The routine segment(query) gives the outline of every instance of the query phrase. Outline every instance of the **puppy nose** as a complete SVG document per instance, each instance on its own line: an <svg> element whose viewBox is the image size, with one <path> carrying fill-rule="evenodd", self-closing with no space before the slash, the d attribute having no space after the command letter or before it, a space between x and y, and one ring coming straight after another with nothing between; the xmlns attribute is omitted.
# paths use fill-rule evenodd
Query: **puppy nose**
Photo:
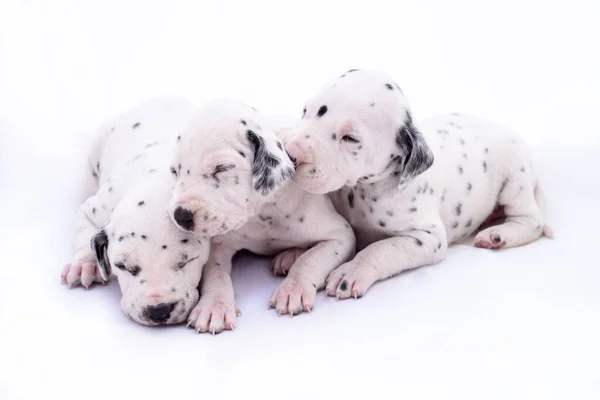
<svg viewBox="0 0 600 400"><path fill-rule="evenodd" d="M190 211L179 206L174 210L174 218L176 223L186 230L190 231L194 229L194 214Z"/></svg>
<svg viewBox="0 0 600 400"><path fill-rule="evenodd" d="M304 162L305 158L306 150L302 144L295 140L288 143L286 147L286 151L291 160L293 161L296 166Z"/></svg>
<svg viewBox="0 0 600 400"><path fill-rule="evenodd" d="M146 310L149 319L156 323L162 323L166 322L169 318L171 313L175 308L176 304L175 302L171 303L162 303L155 306L148 306Z"/></svg>

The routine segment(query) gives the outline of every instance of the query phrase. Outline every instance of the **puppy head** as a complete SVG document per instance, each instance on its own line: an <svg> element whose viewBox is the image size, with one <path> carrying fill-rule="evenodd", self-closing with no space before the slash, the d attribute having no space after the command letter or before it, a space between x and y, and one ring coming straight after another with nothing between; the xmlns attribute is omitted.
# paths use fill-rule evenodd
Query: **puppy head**
<svg viewBox="0 0 600 400"><path fill-rule="evenodd" d="M256 204L262 202L293 174L293 164L284 149L283 145L273 130L254 109L243 104L228 100L216 100L202 107L194 120L178 139L178 144L171 170L176 183L169 207L169 212L175 223L182 229L211 237L241 227L251 215Z"/></svg>
<svg viewBox="0 0 600 400"><path fill-rule="evenodd" d="M149 325L173 324L183 322L198 301L198 287L203 266L208 258L209 248L209 239L195 237L178 229L172 222L167 212L168 194L161 193L161 188L154 186L127 196L121 201L112 214L110 222L92 238L91 245L97 260L102 276L107 279L111 272L117 276L122 293L121 306L126 315L140 324Z"/></svg>
<svg viewBox="0 0 600 400"><path fill-rule="evenodd" d="M328 84L307 103L293 139L287 144L286 149L297 165L293 180L304 190L315 193L327 193L345 186L354 186L359 182L375 182L391 176L402 186L429 168L433 162L433 155L422 135L413 124L408 104L399 87L385 74L360 70L351 70Z"/></svg>

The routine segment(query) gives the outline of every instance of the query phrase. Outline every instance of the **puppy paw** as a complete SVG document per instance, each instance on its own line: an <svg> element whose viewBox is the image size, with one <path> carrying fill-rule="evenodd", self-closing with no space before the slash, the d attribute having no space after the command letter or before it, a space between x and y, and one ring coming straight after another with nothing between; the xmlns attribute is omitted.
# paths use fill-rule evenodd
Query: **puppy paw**
<svg viewBox="0 0 600 400"><path fill-rule="evenodd" d="M191 312L188 318L188 327L193 327L197 333L211 333L214 335L225 330L235 330L236 318L242 314L234 301L230 301L226 299L217 297L209 298L205 297L201 297L200 301Z"/></svg>
<svg viewBox="0 0 600 400"><path fill-rule="evenodd" d="M294 263L298 257L304 253L307 249L295 248L291 248L281 252L274 257L272 261L271 270L275 276L286 276Z"/></svg>
<svg viewBox="0 0 600 400"><path fill-rule="evenodd" d="M502 249L506 245L506 241L504 239L498 231L492 227L484 230L480 232L476 235L475 240L474 246L478 248L482 248L496 250Z"/></svg>
<svg viewBox="0 0 600 400"><path fill-rule="evenodd" d="M331 273L327 279L326 292L327 295L339 299L347 299L352 297L357 299L363 296L369 288L375 281L372 272L366 267L352 261L342 265Z"/></svg>
<svg viewBox="0 0 600 400"><path fill-rule="evenodd" d="M275 308L279 315L288 314L292 316L302 313L303 311L310 312L314 309L316 299L317 289L316 285L305 279L289 276L277 287L272 295L269 304L269 308Z"/></svg>
<svg viewBox="0 0 600 400"><path fill-rule="evenodd" d="M61 274L61 280L63 284L67 284L71 288L80 284L87 289L95 282L104 284L105 282L99 273L97 263L95 259L84 259L75 261L69 264L66 264Z"/></svg>

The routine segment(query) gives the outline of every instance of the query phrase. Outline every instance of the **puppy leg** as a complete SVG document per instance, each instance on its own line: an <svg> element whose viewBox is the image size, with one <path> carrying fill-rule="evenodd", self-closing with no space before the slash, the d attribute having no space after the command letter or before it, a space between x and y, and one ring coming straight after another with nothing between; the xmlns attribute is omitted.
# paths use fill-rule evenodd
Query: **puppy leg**
<svg viewBox="0 0 600 400"><path fill-rule="evenodd" d="M305 311L310 312L315 306L317 290L324 287L326 279L329 273L343 262L351 258L354 253L355 239L351 228L342 228L335 233L338 238L322 241L299 256L291 267L287 276L272 295L269 304L269 308L275 308L278 315L287 314L291 316Z"/></svg>
<svg viewBox="0 0 600 400"><path fill-rule="evenodd" d="M271 266L271 270L275 276L286 276L297 258L301 256L301 255L308 250L304 248L291 248L283 251L279 253L273 258Z"/></svg>
<svg viewBox="0 0 600 400"><path fill-rule="evenodd" d="M90 242L92 238L97 232L98 228L88 215L96 215L102 211L95 209L96 199L93 195L85 201L79 208L76 220L75 254L71 263L66 265L61 274L61 278L62 282L70 287L80 284L87 289L95 282L101 283L105 283L98 270L96 259L92 251Z"/></svg>
<svg viewBox="0 0 600 400"><path fill-rule="evenodd" d="M526 181L518 176L512 176L505 181L497 203L504 208L506 218L505 222L499 225L488 227L477 234L475 238L475 247L497 250L503 248L517 247L535 241L544 234L544 223L541 211L536 200L534 183L530 180Z"/></svg>
<svg viewBox="0 0 600 400"><path fill-rule="evenodd" d="M426 230L412 230L403 232L397 236L375 242L358 253L354 259L344 264L331 273L327 281L326 294L330 296L335 296L339 299L346 299L350 297L358 298L364 295L368 288L376 282L387 278L406 270L435 263L443 259L447 249L447 243L446 234L442 223L439 221Z"/></svg>
<svg viewBox="0 0 600 400"><path fill-rule="evenodd" d="M188 326L192 326L198 333L209 332L213 334L219 333L225 330L234 330L237 316L241 315L240 311L235 303L233 286L230 275L232 264L231 260L236 250L223 246L215 245L211 250L208 262L204 267L200 287L200 300L188 317Z"/></svg>

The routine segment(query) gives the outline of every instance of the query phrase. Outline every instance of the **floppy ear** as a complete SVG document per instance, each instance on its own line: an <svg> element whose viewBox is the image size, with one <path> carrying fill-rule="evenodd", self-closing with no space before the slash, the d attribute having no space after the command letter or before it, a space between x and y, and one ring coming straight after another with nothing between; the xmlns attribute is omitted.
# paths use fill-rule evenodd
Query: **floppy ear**
<svg viewBox="0 0 600 400"><path fill-rule="evenodd" d="M102 228L97 234L92 237L91 242L91 247L93 251L96 258L100 274L104 281L108 281L111 273L111 268L110 263L107 252L108 246L108 237L104 228Z"/></svg>
<svg viewBox="0 0 600 400"><path fill-rule="evenodd" d="M254 152L252 164L253 184L255 190L266 196L288 179L293 175L294 171L293 163L285 151L282 143L273 132L266 133L264 128L261 133L257 133L250 129L246 131L246 136Z"/></svg>
<svg viewBox="0 0 600 400"><path fill-rule="evenodd" d="M395 174L399 176L399 187L403 186L425 171L430 168L434 161L434 156L421 133L416 128L413 124L411 115L407 111L403 126L399 128L396 138L397 146L404 152L404 160L399 171Z"/></svg>

